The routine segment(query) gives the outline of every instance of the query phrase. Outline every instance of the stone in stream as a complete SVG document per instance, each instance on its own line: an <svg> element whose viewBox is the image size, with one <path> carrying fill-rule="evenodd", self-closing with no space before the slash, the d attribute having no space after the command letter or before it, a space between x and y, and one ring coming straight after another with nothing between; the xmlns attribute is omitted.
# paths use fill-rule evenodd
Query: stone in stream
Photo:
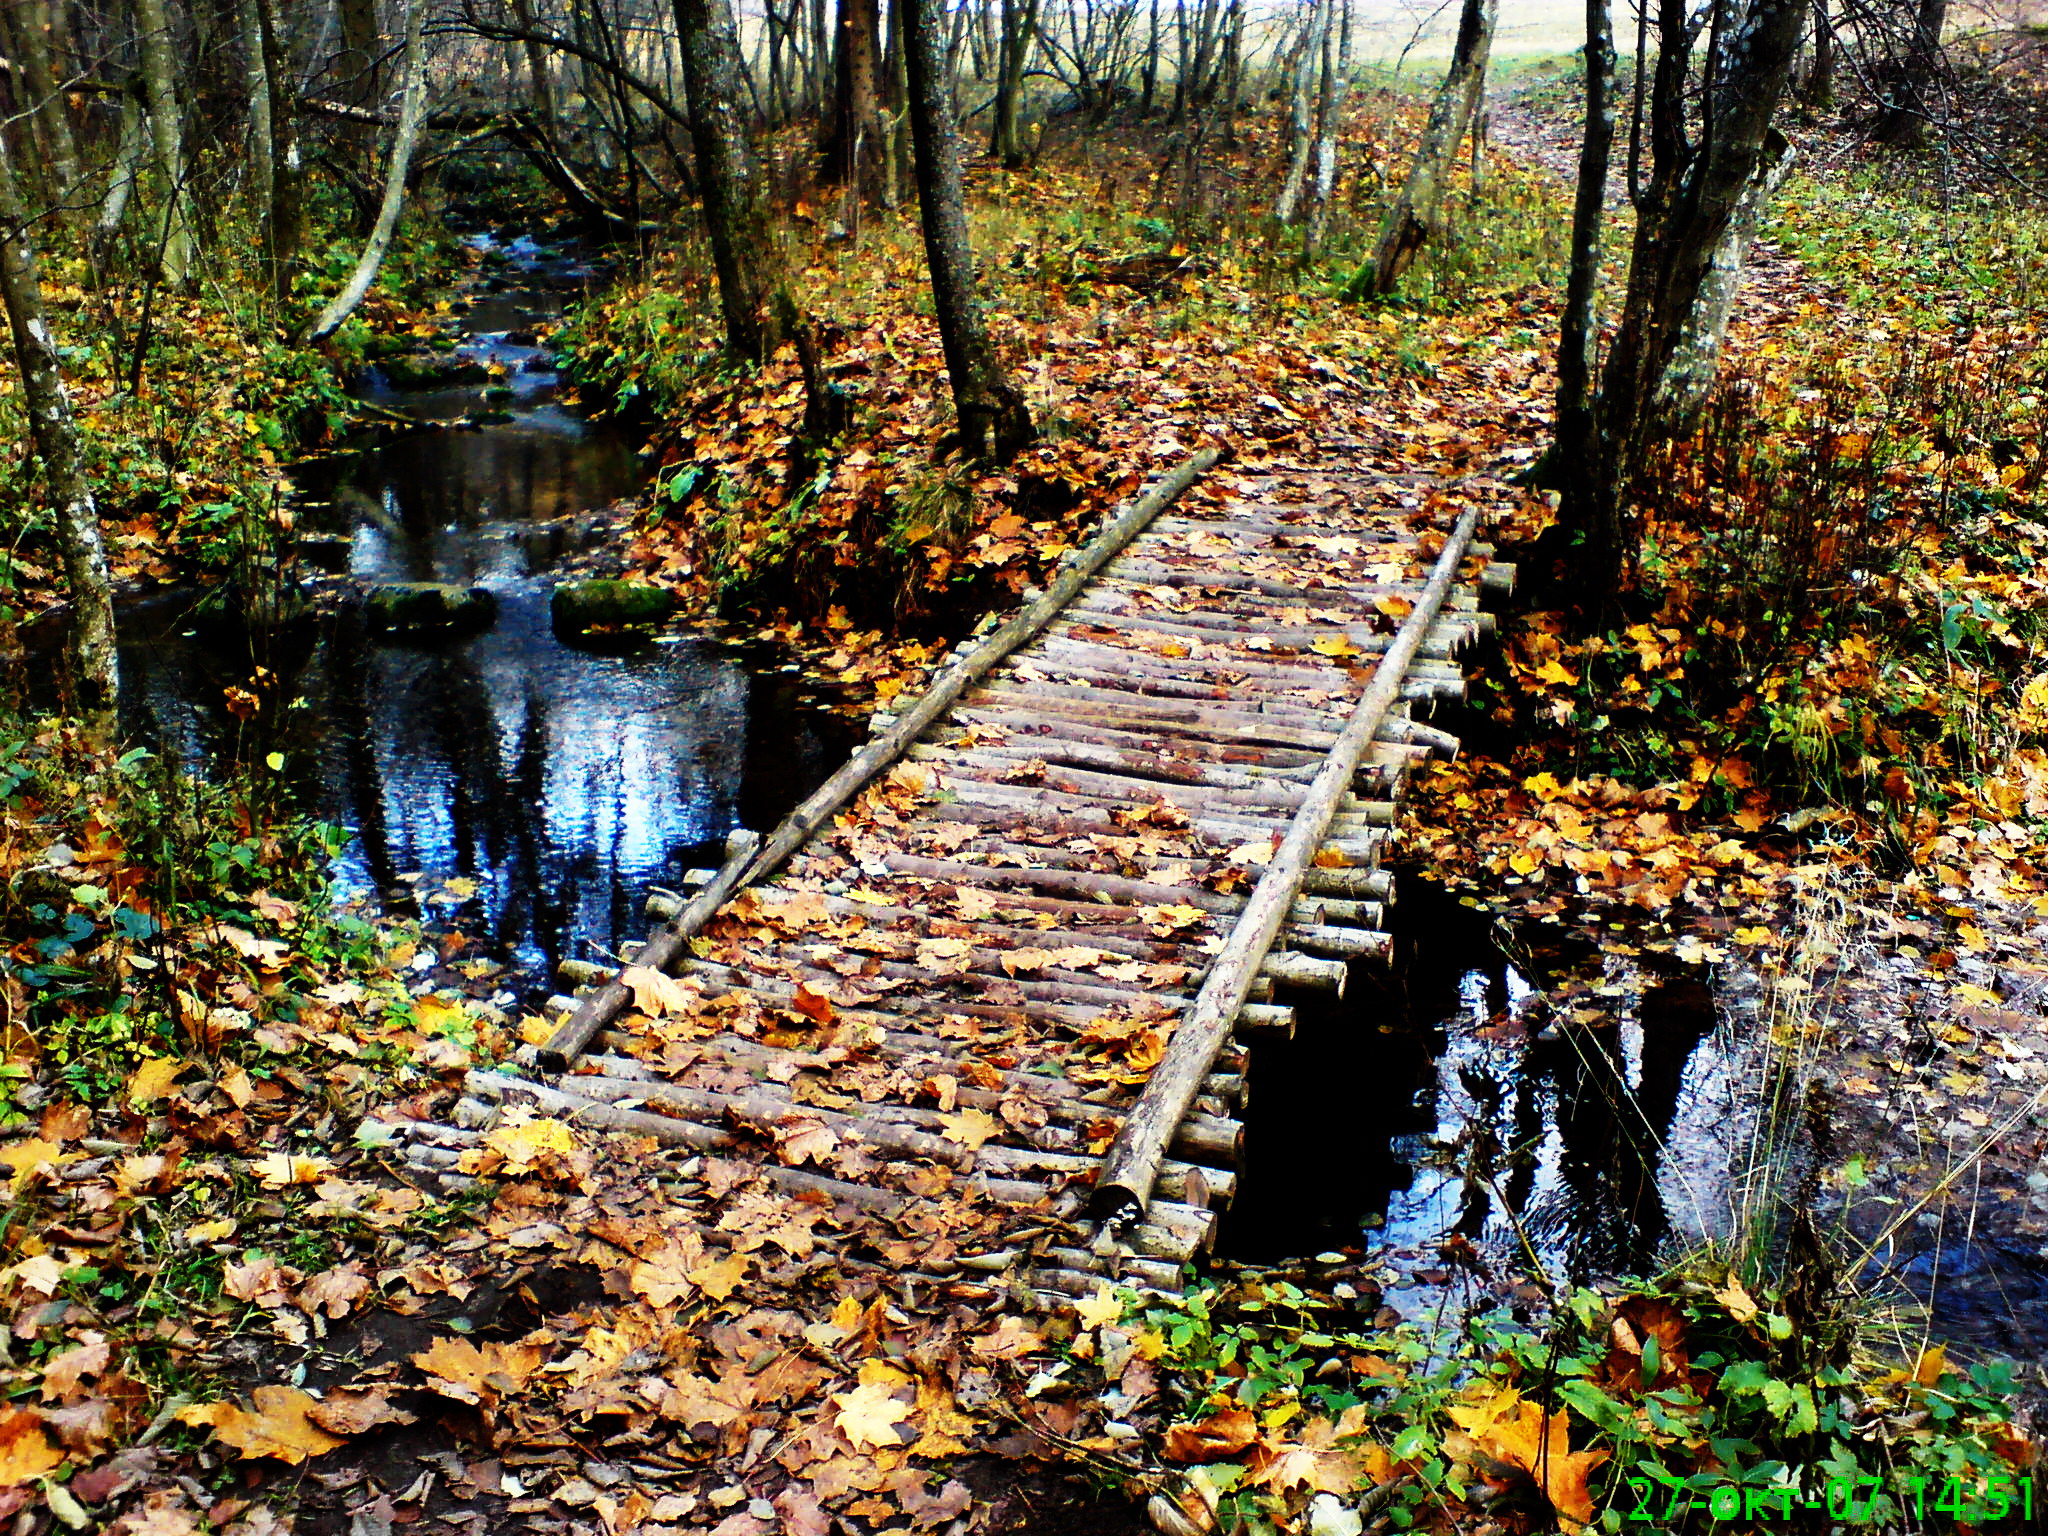
<svg viewBox="0 0 2048 1536"><path fill-rule="evenodd" d="M463 587L448 583L381 583L367 591L365 603L371 629L382 634L427 636L470 632L489 627L496 617L495 595L481 587Z"/></svg>
<svg viewBox="0 0 2048 1536"><path fill-rule="evenodd" d="M482 364L469 357L437 355L431 353L409 352L382 359L379 365L389 386L396 389L418 389L480 382L489 375Z"/></svg>
<svg viewBox="0 0 2048 1536"><path fill-rule="evenodd" d="M658 625L670 617L678 603L672 591L650 584L625 580L592 578L565 582L555 587L551 599L551 615L555 633L566 638L588 637L594 629L640 628Z"/></svg>

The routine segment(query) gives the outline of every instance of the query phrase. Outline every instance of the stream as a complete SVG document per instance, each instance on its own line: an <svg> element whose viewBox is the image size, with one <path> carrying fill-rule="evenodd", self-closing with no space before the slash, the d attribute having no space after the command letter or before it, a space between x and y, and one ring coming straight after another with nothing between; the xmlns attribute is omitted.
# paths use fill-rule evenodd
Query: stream
<svg viewBox="0 0 2048 1536"><path fill-rule="evenodd" d="M719 861L724 836L736 826L769 827L841 762L859 733L852 723L800 698L794 664L685 633L622 652L572 648L552 633L548 599L564 558L618 543L603 507L642 486L645 474L627 437L564 404L552 357L534 329L557 318L597 274L574 252L519 239L490 258L453 320L447 378L399 388L390 369L372 369L359 392L376 405L423 424L302 463L293 474L302 557L355 588L383 581L435 581L487 588L496 600L496 622L469 637L425 639L374 635L354 597L268 641L201 607L190 592L130 602L121 611L124 725L128 735L201 770L260 741L281 753L300 805L354 833L335 867L340 897L445 915L490 943L516 983L542 991L560 959L614 953L645 934L642 906L651 887L677 885L685 869ZM227 708L228 689L255 691L273 715L256 734Z"/></svg>

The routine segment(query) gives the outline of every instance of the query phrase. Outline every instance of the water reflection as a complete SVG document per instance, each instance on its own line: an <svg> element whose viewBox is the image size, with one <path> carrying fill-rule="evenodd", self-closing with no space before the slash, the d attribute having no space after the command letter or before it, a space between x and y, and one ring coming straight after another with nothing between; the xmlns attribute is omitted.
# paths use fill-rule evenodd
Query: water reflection
<svg viewBox="0 0 2048 1536"><path fill-rule="evenodd" d="M420 432L314 460L297 474L302 522L330 565L361 581L438 581L488 587L498 603L495 623L474 636L411 643L372 635L355 603L284 634L254 635L187 599L135 605L122 613L124 706L128 731L200 770L225 755L281 751L303 805L355 832L335 871L345 894L453 893L467 928L488 934L538 984L561 958L621 949L645 932L644 896L707 858L734 825L769 825L841 761L852 737L844 721L798 703L787 674L727 648L693 638L619 655L567 648L552 633L547 606L557 561L598 534L576 516L636 489L643 476L629 443L562 407L545 351L520 329L561 308L560 288L496 293L471 309L459 353L493 375L463 386L396 393L373 379L371 392L425 420L474 417L502 404L509 418L471 429ZM525 263L523 280L581 281L583 269L543 253ZM223 705L228 688L248 688L263 701L254 721L237 720Z"/></svg>
<svg viewBox="0 0 2048 1536"><path fill-rule="evenodd" d="M1489 922L1420 881L1408 881L1395 912L1398 963L1390 969L1356 968L1348 1000L1304 1015L1294 1041L1254 1047L1246 1180L1227 1240L1245 1257L1262 1258L1360 1242L1432 1261L1446 1243L1514 1269L1533 1253L1555 1278L1643 1271L1670 1240L1690 1241L1726 1227L1729 1159L1742 1123L1729 1035L1717 1029L1713 996L1694 980L1622 973L1583 944L1563 939L1544 955L1504 955ZM1595 983L1603 1017L1596 1026L1561 1029L1544 996L1571 969ZM1324 1169L1323 1180L1302 1181L1301 1168Z"/></svg>

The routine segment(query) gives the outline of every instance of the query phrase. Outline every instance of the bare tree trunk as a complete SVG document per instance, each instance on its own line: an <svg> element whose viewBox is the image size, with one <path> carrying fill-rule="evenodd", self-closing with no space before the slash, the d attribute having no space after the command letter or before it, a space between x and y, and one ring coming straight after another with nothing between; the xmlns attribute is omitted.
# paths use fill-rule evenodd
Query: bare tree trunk
<svg viewBox="0 0 2048 1536"><path fill-rule="evenodd" d="M1812 25L1813 43L1812 66L1805 85L1804 95L1808 105L1824 110L1832 105L1834 97L1834 67L1835 39L1827 0L1814 0Z"/></svg>
<svg viewBox="0 0 2048 1536"><path fill-rule="evenodd" d="M834 73L833 108L823 146L822 180L833 185L863 181L871 184L877 179L869 168L879 156L880 122L877 57L880 29L878 0L837 0L838 40Z"/></svg>
<svg viewBox="0 0 2048 1536"><path fill-rule="evenodd" d="M46 317L34 253L4 134L0 134L0 299L6 307L31 437L43 465L46 487L55 512L55 537L70 593L67 661L76 702L87 731L98 741L111 741L116 725L118 670L111 582L93 492L85 472L82 446L63 382L59 357Z"/></svg>
<svg viewBox="0 0 2048 1536"><path fill-rule="evenodd" d="M1329 0L1314 0L1292 64L1289 109L1290 153L1279 192L1272 209L1274 222L1281 227L1295 222L1306 188L1314 146L1315 124L1312 105L1313 84L1324 62L1322 42L1330 24Z"/></svg>
<svg viewBox="0 0 2048 1536"><path fill-rule="evenodd" d="M542 133L552 136L556 131L557 112L550 71L550 62L547 50L532 34L536 33L530 0L513 0L514 18L522 32L529 35L522 44L528 77L529 102Z"/></svg>
<svg viewBox="0 0 2048 1536"><path fill-rule="evenodd" d="M103 281L106 267L149 154L149 139L139 80L131 80L122 91L117 143L106 192L94 224L90 242L91 258Z"/></svg>
<svg viewBox="0 0 2048 1536"><path fill-rule="evenodd" d="M727 350L737 356L761 363L773 353L782 336L771 298L781 284L780 261L773 243L760 176L742 113L741 52L728 0L673 0L676 23L683 50L686 90L704 210L725 324Z"/></svg>
<svg viewBox="0 0 2048 1536"><path fill-rule="evenodd" d="M1390 295L1426 243L1439 233L1443 203L1459 148L1478 111L1485 84L1488 58L1497 12L1497 0L1464 0L1452 63L1436 95L1408 178L1385 220L1373 261L1362 266L1345 287L1348 294Z"/></svg>
<svg viewBox="0 0 2048 1536"><path fill-rule="evenodd" d="M181 117L176 92L176 73L164 0L133 0L139 43L144 102L147 107L162 206L161 244L161 277L169 287L182 288L188 279L195 251L189 216Z"/></svg>
<svg viewBox="0 0 2048 1536"><path fill-rule="evenodd" d="M238 21L242 43L247 94L249 200L259 220L267 219L273 198L275 147L271 108L271 96L263 50L259 0L238 0Z"/></svg>
<svg viewBox="0 0 2048 1536"><path fill-rule="evenodd" d="M1305 257L1313 261L1321 247L1336 189L1338 170L1338 141L1342 104L1351 76L1351 0L1333 0L1333 5L1341 8L1341 23L1326 27L1323 39L1323 63L1318 97L1307 231L1304 246ZM1478 137L1475 133L1475 156ZM1475 158L1475 189L1477 169Z"/></svg>
<svg viewBox="0 0 2048 1536"><path fill-rule="evenodd" d="M950 94L941 0L897 0L903 7L910 118L915 149L919 202L934 299L958 418L960 443L971 456L1007 463L1035 434L1024 398L1005 374L993 346L979 300L964 205L964 188Z"/></svg>
<svg viewBox="0 0 2048 1536"><path fill-rule="evenodd" d="M1715 377L1748 248L1753 239L1763 211L1777 191L1795 158L1793 147L1783 134L1772 128L1759 155L1755 170L1743 187L1734 210L1709 254L1696 296L1674 342L1670 358L1659 375L1652 405L1660 417L1680 425L1694 419L1705 403Z"/></svg>
<svg viewBox="0 0 2048 1536"><path fill-rule="evenodd" d="M360 304L375 279L394 236L403 207L407 175L426 117L426 68L423 43L425 0L407 0L404 63L406 78L398 124L395 130L377 219L347 283L300 338L302 345L321 341L338 329Z"/></svg>
<svg viewBox="0 0 2048 1536"><path fill-rule="evenodd" d="M1933 92L1942 57L1942 46L1949 0L1920 0L1906 56L1892 85L1889 102L1877 125L1877 136L1887 143L1908 146L1923 142L1935 117Z"/></svg>
<svg viewBox="0 0 2048 1536"><path fill-rule="evenodd" d="M1787 146L1772 126L1805 27L1807 0L1758 0L1709 45L1697 142L1687 140L1697 26L1684 0L1659 0L1657 71L1650 103L1651 178L1640 203L1623 308L1595 397L1593 466L1561 507L1559 532L1585 538L1582 579L1589 590L1609 597L1627 585L1633 556L1624 500L1649 446L1688 428L1714 376L1741 260L1760 209L1782 172Z"/></svg>
<svg viewBox="0 0 2048 1536"><path fill-rule="evenodd" d="M890 0L887 24L887 41L883 63L881 98L886 120L883 130L884 154L882 205L894 210L909 192L911 158L908 89L901 0Z"/></svg>
<svg viewBox="0 0 2048 1536"><path fill-rule="evenodd" d="M1616 60L1608 0L1586 0L1585 119L1574 206L1570 262L1557 365L1557 434L1548 471L1566 497L1583 500L1590 492L1597 450L1594 398L1599 328L1597 298L1606 190L1616 126L1614 91ZM1613 530L1604 530L1601 537L1611 539Z"/></svg>
<svg viewBox="0 0 2048 1536"><path fill-rule="evenodd" d="M1154 111L1158 68L1161 55L1161 37L1159 15L1159 0L1149 0L1148 38L1142 72L1140 116L1148 119Z"/></svg>
<svg viewBox="0 0 2048 1536"><path fill-rule="evenodd" d="M272 127L273 159L271 173L272 195L264 230L265 252L273 298L281 309L290 303L303 235L303 159L301 149L297 75L283 28L281 0L253 0L259 21Z"/></svg>
<svg viewBox="0 0 2048 1536"><path fill-rule="evenodd" d="M1038 26L1039 0L1002 0L1000 50L997 96L994 101L991 152L1009 170L1021 169L1026 157L1020 130L1021 104L1026 66Z"/></svg>
<svg viewBox="0 0 2048 1536"><path fill-rule="evenodd" d="M53 22L51 0L20 0L11 16L13 44L20 60L22 81L29 99L23 104L34 111L36 128L47 160L47 180L53 206L60 210L67 223L76 224L79 210L71 200L81 178L80 162L69 114L53 62L52 39Z"/></svg>

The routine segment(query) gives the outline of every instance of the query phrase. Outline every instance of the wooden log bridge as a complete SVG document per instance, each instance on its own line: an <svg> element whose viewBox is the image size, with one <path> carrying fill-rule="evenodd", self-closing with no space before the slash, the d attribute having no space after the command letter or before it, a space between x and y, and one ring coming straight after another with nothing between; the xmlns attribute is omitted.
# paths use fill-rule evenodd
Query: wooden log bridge
<svg viewBox="0 0 2048 1536"><path fill-rule="evenodd" d="M507 1113L558 1117L690 1158L736 1159L795 1197L896 1217L943 1192L1004 1213L1015 1233L956 1260L1040 1302L1089 1292L1105 1278L1165 1286L1208 1247L1236 1187L1250 1039L1292 1032L1300 994L1342 994L1350 964L1386 953L1382 915L1393 894L1381 862L1410 766L1458 745L1413 712L1464 690L1455 654L1490 625L1479 590L1513 580L1474 539L1476 508L1452 519L1360 472L1329 468L1218 473L1197 508L1186 495L1223 457L1205 449L1118 511L1013 618L955 649L923 694L875 722L870 743L768 835L734 834L723 867L649 903L661 923L625 965L565 964L558 1027L519 1072L471 1072L451 1124L400 1127L403 1154L420 1174L451 1181L488 1166L471 1155Z"/></svg>

